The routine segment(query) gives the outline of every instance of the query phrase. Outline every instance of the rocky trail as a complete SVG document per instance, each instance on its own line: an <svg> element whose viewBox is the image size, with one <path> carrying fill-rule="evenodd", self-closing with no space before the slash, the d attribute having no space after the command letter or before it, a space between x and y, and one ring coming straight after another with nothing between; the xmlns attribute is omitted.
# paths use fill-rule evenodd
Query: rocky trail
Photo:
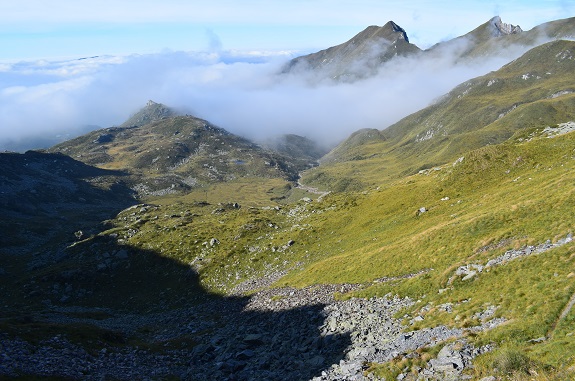
<svg viewBox="0 0 575 381"><path fill-rule="evenodd" d="M305 185L298 181L297 184L297 188L298 188L305 191L310 193L319 195L318 200L320 202L322 198L331 193L331 191L322 191L316 188L309 186Z"/></svg>

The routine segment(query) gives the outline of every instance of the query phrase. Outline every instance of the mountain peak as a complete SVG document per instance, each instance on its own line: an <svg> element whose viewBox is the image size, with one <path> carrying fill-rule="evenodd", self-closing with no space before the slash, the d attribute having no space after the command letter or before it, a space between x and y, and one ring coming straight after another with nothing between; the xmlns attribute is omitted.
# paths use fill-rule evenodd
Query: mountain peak
<svg viewBox="0 0 575 381"><path fill-rule="evenodd" d="M393 21L388 21L384 26L371 25L346 42L315 53L295 58L289 62L283 72L288 72L298 66L307 69L322 71L324 76L341 81L351 81L375 74L382 65L398 56L405 57L418 54L422 51L416 46L410 43L406 31Z"/></svg>
<svg viewBox="0 0 575 381"><path fill-rule="evenodd" d="M398 40L404 40L409 43L409 39L405 30L393 21L389 21L382 26L372 25L368 27L357 35L350 41L362 41L377 38L383 38L388 41L393 43Z"/></svg>
<svg viewBox="0 0 575 381"><path fill-rule="evenodd" d="M148 100L145 106L133 115L123 123L122 122L121 127L125 127L140 126L159 120L179 115L179 113L167 106L163 104L154 102L153 100Z"/></svg>
<svg viewBox="0 0 575 381"><path fill-rule="evenodd" d="M406 42L409 42L409 39L405 30L394 22L392 21L388 21L384 26L383 28L387 28L391 27L392 31L397 33L401 33L401 35Z"/></svg>
<svg viewBox="0 0 575 381"><path fill-rule="evenodd" d="M515 25L503 23L500 16L495 16L490 20L490 24L492 28L493 35L497 37L506 35L517 34L523 32L523 31L519 25Z"/></svg>

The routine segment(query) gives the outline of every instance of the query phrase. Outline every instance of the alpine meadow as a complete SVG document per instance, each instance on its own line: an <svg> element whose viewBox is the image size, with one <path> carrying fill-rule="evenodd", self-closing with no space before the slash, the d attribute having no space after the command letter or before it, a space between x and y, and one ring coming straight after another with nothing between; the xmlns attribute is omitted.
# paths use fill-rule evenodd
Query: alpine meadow
<svg viewBox="0 0 575 381"><path fill-rule="evenodd" d="M50 142L46 147L0 154L0 380L492 380L575 380L575 17L548 22L526 31L496 16L464 35L421 49L410 40L408 31L391 20L382 26L369 26L345 43L283 61L261 76L245 93L226 92L219 103L210 91L194 93L199 102L217 102L215 121L184 107L150 100L119 125L79 128L63 140L39 135L17 146ZM259 108L230 107L234 95ZM124 72L109 68L110 82Z"/></svg>

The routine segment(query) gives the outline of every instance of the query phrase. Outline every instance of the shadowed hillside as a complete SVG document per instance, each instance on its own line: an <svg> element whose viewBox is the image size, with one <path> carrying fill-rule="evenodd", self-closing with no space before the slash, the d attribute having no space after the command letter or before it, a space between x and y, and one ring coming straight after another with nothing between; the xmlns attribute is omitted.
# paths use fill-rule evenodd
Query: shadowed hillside
<svg viewBox="0 0 575 381"><path fill-rule="evenodd" d="M254 297L223 297L206 292L198 282L198 277L190 267L174 261L157 251L143 250L123 244L108 236L97 236L67 247L59 260L24 273L9 268L2 274L3 280L0 290L4 296L0 314L0 335L3 355L0 361L0 376L22 377L52 377L60 379L96 379L107 378L126 380L153 377L163 379L173 378L194 380L221 379L252 380L262 378L273 380L307 380L318 375L333 363L338 363L349 340L348 336L339 334L321 335L324 303L317 302L280 310L267 308Z"/></svg>
<svg viewBox="0 0 575 381"><path fill-rule="evenodd" d="M0 377L52 377L60 379L100 379L104 377L127 380L149 377L174 377L194 380L225 379L251 380L255 378L307 380L340 361L349 342L349 335L337 333L323 334L319 328L323 323L325 302L315 299L278 308L266 306L269 297L224 296L205 290L193 266L179 260L166 250L169 246L145 249L129 243L132 236L140 236L143 225L155 221L144 216L160 207L146 204L134 205L133 192L122 185L125 173L92 167L64 155L29 151L25 154L0 154L2 173L0 177L2 238L0 242L0 292L3 296L0 308L0 336L1 340ZM197 213L182 216L196 229ZM197 212L210 205L199 203ZM172 214L167 217L172 221L181 219ZM208 226L206 233L218 234Z"/></svg>
<svg viewBox="0 0 575 381"><path fill-rule="evenodd" d="M7 254L25 253L47 247L51 244L74 240L74 231L84 230L86 234L96 229L100 222L113 216L119 211L135 203L134 194L124 183L126 173L92 167L62 154L52 154L29 151L24 154L8 153L0 154L0 191L2 195L0 199L0 210L3 217L0 222L3 233L0 239L0 252Z"/></svg>

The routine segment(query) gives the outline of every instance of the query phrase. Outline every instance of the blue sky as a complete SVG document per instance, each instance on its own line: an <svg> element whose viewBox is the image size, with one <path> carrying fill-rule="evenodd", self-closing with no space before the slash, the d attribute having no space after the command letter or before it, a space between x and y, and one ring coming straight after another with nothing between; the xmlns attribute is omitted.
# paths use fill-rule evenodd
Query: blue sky
<svg viewBox="0 0 575 381"><path fill-rule="evenodd" d="M369 25L382 25L391 19L405 29L413 43L424 48L442 40L461 35L499 14L505 22L520 26L526 30L546 21L573 16L575 12L575 0L452 1L379 0L187 0L0 0L0 61L75 58L99 55L145 54L166 51L192 51L216 49L251 51L284 50L302 52L314 51L343 42Z"/></svg>

